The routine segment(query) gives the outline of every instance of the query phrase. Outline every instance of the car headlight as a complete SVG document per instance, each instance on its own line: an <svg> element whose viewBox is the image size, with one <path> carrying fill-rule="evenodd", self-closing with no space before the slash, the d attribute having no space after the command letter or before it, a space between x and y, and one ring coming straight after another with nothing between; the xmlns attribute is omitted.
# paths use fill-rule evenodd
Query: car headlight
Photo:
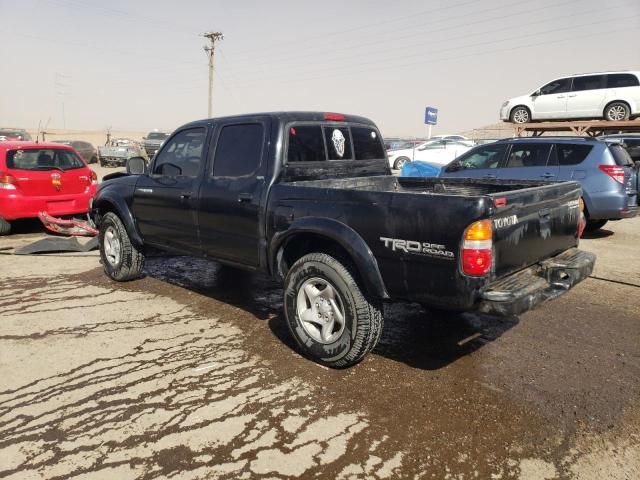
<svg viewBox="0 0 640 480"><path fill-rule="evenodd" d="M502 105L502 107L506 107L509 103L509 101L505 101Z"/></svg>

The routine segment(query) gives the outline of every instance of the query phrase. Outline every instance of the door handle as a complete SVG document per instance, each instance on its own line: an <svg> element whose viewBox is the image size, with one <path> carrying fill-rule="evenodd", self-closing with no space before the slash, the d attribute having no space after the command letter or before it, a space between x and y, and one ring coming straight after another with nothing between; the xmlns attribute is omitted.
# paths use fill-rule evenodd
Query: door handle
<svg viewBox="0 0 640 480"><path fill-rule="evenodd" d="M559 95L561 96L557 96L558 99L562 98L566 98L565 97L564 95Z"/></svg>
<svg viewBox="0 0 640 480"><path fill-rule="evenodd" d="M551 173L545 173L540 176L543 178L552 178L556 176L555 174Z"/></svg>
<svg viewBox="0 0 640 480"><path fill-rule="evenodd" d="M180 198L183 200L186 200L190 198L192 194L192 192L183 192L180 194Z"/></svg>
<svg viewBox="0 0 640 480"><path fill-rule="evenodd" d="M568 95L568 97L575 97L578 95L576 94L571 94L573 95Z"/></svg>
<svg viewBox="0 0 640 480"><path fill-rule="evenodd" d="M497 178L495 174L485 174L483 178L489 179L493 179Z"/></svg>
<svg viewBox="0 0 640 480"><path fill-rule="evenodd" d="M243 203L247 203L252 201L253 199L253 195L249 193L242 193L238 195L238 202Z"/></svg>

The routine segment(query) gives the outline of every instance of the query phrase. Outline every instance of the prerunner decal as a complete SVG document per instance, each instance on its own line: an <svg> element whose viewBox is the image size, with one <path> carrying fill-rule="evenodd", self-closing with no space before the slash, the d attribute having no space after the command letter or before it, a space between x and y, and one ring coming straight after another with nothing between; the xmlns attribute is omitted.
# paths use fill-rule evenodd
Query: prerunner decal
<svg viewBox="0 0 640 480"><path fill-rule="evenodd" d="M332 133L332 140L336 153L341 159L344 155L345 149L345 138L342 132L338 129L334 129Z"/></svg>

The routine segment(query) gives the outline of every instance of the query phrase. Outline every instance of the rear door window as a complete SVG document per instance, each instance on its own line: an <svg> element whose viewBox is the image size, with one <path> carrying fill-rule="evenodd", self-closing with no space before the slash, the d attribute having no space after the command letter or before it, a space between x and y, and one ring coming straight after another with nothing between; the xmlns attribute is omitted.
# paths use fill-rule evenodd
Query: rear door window
<svg viewBox="0 0 640 480"><path fill-rule="evenodd" d="M322 129L320 125L297 125L289 128L289 141L287 158L288 162L311 162L326 161L325 149Z"/></svg>
<svg viewBox="0 0 640 480"><path fill-rule="evenodd" d="M625 73L623 74L609 74L607 77L607 88L622 88L627 87L640 86L640 82L637 76L630 74Z"/></svg>
<svg viewBox="0 0 640 480"><path fill-rule="evenodd" d="M608 145L610 150L615 161L617 165L622 166L633 166L634 162L633 161L626 150L622 145L617 144Z"/></svg>
<svg viewBox="0 0 640 480"><path fill-rule="evenodd" d="M348 127L329 126L325 126L324 129L325 140L327 148L329 160L349 160L353 158L352 153L350 133Z"/></svg>
<svg viewBox="0 0 640 480"><path fill-rule="evenodd" d="M238 177L251 175L259 169L261 162L264 139L264 128L261 123L251 124L228 125L222 128L217 143L214 160L213 173L214 177Z"/></svg>
<svg viewBox="0 0 640 480"><path fill-rule="evenodd" d="M546 167L551 147L551 144L513 144L506 164L506 168L539 167Z"/></svg>
<svg viewBox="0 0 640 480"><path fill-rule="evenodd" d="M384 159L385 157L383 145L377 132L373 128L367 127L361 127L353 126L351 129L353 140L354 151L356 160L361 160Z"/></svg>
<svg viewBox="0 0 640 480"><path fill-rule="evenodd" d="M564 144L560 143L555 145L556 155L554 159L559 166L577 165L583 162L592 150L593 146L581 144Z"/></svg>
<svg viewBox="0 0 640 480"><path fill-rule="evenodd" d="M579 91L600 89L605 88L605 75L592 75L588 76L575 77L573 80L573 84L572 91Z"/></svg>

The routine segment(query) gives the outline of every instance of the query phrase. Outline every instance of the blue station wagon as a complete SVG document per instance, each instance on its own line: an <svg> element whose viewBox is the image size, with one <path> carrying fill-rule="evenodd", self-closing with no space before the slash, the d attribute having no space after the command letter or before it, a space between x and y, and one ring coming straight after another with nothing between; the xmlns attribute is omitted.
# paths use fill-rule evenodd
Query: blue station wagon
<svg viewBox="0 0 640 480"><path fill-rule="evenodd" d="M620 142L581 137L531 137L523 138L504 139L491 144L479 146L462 155L442 169L440 177L457 177L562 181L575 180L581 183L587 221L587 230L593 231L603 227L608 220L616 220L635 216L638 211L638 169Z"/></svg>

